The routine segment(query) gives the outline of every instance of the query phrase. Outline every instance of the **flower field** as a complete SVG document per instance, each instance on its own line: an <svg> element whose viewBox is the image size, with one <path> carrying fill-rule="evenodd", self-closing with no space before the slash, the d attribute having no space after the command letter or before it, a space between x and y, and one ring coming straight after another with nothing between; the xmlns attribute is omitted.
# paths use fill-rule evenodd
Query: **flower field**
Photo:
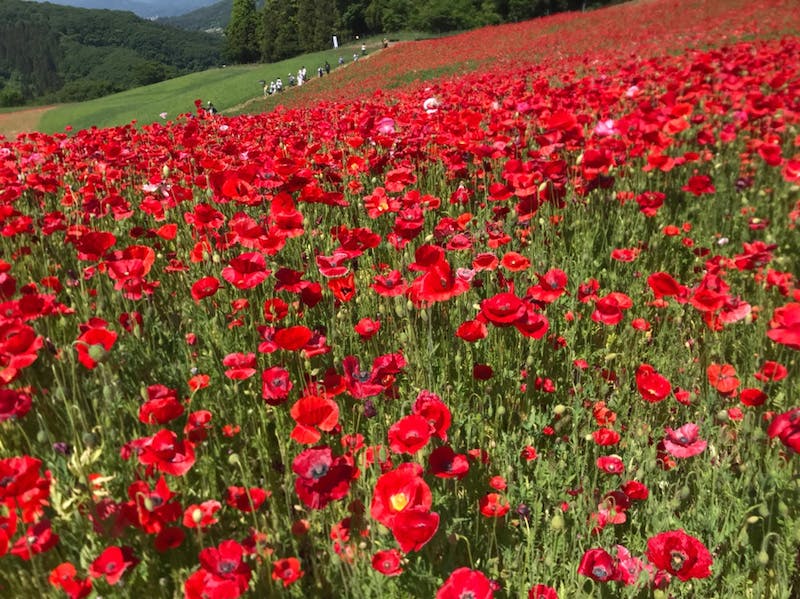
<svg viewBox="0 0 800 599"><path fill-rule="evenodd" d="M229 118L198 113L169 122L0 140L0 597L435 597L439 598L716 597L786 598L800 597L800 268L800 15L791 1L644 0L591 13L571 14L391 48L343 71L338 85L303 86L295 107Z"/></svg>

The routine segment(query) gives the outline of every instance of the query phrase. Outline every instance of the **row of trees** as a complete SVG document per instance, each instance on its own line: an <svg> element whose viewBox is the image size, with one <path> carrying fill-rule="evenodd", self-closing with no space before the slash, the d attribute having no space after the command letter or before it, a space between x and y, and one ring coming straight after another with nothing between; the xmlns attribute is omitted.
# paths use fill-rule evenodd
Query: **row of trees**
<svg viewBox="0 0 800 599"><path fill-rule="evenodd" d="M355 35L370 35L412 30L436 33L463 30L489 25L525 20L557 12L591 9L618 2L623 0L266 0L259 9L255 0L233 0L231 18L226 29L226 58L232 62L273 62L303 53L317 51L330 47L333 34L343 40L351 39Z"/></svg>

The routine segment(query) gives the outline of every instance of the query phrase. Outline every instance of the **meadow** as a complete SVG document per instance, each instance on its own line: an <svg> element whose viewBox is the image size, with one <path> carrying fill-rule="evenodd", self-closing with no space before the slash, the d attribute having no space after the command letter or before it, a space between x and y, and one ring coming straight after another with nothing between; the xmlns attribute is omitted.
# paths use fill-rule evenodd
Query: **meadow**
<svg viewBox="0 0 800 599"><path fill-rule="evenodd" d="M585 14L569 14L393 47L298 91L268 113L208 116L198 96L194 113L142 123L0 139L0 595L12 597L290 597L417 598L729 597L791 599L800 595L800 364L800 238L800 15L790 0L641 0Z"/></svg>

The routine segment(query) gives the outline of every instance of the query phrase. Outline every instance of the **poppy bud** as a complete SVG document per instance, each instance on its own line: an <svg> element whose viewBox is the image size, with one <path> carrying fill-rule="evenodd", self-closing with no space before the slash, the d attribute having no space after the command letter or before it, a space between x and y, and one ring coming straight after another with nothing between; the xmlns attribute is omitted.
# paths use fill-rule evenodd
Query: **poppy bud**
<svg viewBox="0 0 800 599"><path fill-rule="evenodd" d="M563 516L559 510L552 518L550 522L550 526L551 530L560 530L564 529L565 523Z"/></svg>
<svg viewBox="0 0 800 599"><path fill-rule="evenodd" d="M240 463L239 457L237 453L233 453L228 457L228 461L229 465L235 465Z"/></svg>
<svg viewBox="0 0 800 599"><path fill-rule="evenodd" d="M759 563L763 566L767 565L769 561L769 557L768 553L764 550L762 549L758 554L757 559Z"/></svg>
<svg viewBox="0 0 800 599"><path fill-rule="evenodd" d="M762 519L758 516L753 515L747 518L747 523L752 525L760 521Z"/></svg>
<svg viewBox="0 0 800 599"><path fill-rule="evenodd" d="M99 363L104 361L108 354L103 345L99 344L90 345L87 351L89 357L95 362Z"/></svg>

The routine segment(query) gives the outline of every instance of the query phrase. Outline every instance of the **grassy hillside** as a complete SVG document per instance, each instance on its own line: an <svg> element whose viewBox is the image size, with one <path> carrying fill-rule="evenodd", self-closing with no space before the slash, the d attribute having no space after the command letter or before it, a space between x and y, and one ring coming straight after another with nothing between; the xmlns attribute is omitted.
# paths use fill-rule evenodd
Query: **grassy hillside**
<svg viewBox="0 0 800 599"><path fill-rule="evenodd" d="M219 64L222 41L219 37L197 32L184 31L142 19L129 12L84 9L16 0L4 0L0 4L0 105L84 100L163 80Z"/></svg>
<svg viewBox="0 0 800 599"><path fill-rule="evenodd" d="M180 114L194 111L195 99L211 100L222 113L236 113L245 109L243 104L257 100L248 106L250 111L260 112L279 103L291 103L297 100L296 96L322 83L327 87L336 85L338 78L332 77L317 81L316 68L327 60L332 68L332 76L337 69L338 57L343 55L348 65L352 63L352 55L359 48L353 45L306 55L267 65L244 65L216 68L85 102L59 106L43 116L38 130L46 132L62 131L68 126L77 129L123 125L134 120L141 125L162 120L161 113L167 113L167 119L172 119ZM265 101L259 81L268 81L281 77L286 84L289 72L294 74L304 65L312 79L309 85L288 90ZM379 40L367 40L370 54L379 48Z"/></svg>

